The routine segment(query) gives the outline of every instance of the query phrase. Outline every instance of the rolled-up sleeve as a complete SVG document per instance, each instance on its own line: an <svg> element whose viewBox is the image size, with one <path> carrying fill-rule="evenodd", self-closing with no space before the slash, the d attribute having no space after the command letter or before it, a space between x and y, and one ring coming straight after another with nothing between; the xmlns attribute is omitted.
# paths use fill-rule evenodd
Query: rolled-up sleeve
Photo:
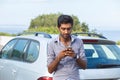
<svg viewBox="0 0 120 80"><path fill-rule="evenodd" d="M47 65L48 65L54 60L55 56L53 48L52 44L53 45L52 43L48 43L47 48Z"/></svg>
<svg viewBox="0 0 120 80"><path fill-rule="evenodd" d="M87 59L85 53L84 46L82 40L80 40L80 58L83 60L87 61Z"/></svg>

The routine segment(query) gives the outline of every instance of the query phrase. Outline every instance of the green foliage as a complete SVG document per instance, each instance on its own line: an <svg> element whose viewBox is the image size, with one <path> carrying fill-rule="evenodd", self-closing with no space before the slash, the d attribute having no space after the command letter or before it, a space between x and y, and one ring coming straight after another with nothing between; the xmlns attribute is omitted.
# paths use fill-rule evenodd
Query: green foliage
<svg viewBox="0 0 120 80"><path fill-rule="evenodd" d="M116 45L120 45L120 41L115 42L118 44Z"/></svg>
<svg viewBox="0 0 120 80"><path fill-rule="evenodd" d="M57 23L57 19L60 14L45 14L41 15L32 20L31 19L31 23L29 29L34 28L43 27L47 27L52 26L56 27Z"/></svg>
<svg viewBox="0 0 120 80"><path fill-rule="evenodd" d="M83 22L81 26L81 31L84 32L89 32L89 29L87 24Z"/></svg>
<svg viewBox="0 0 120 80"><path fill-rule="evenodd" d="M15 34L11 34L2 32L0 32L0 36L15 36Z"/></svg>
<svg viewBox="0 0 120 80"><path fill-rule="evenodd" d="M31 29L24 31L27 32L45 32L51 34L58 34L58 32L57 27L37 27L39 28L34 28L36 29L32 28Z"/></svg>
<svg viewBox="0 0 120 80"><path fill-rule="evenodd" d="M60 13L56 14L46 14L40 15L34 19L31 20L30 26L28 30L25 32L27 32L31 31L29 32L33 31L31 32L37 32L35 31L39 32L37 31L44 32L51 33L55 34L53 33L58 33L57 28L57 18L62 14ZM72 15L71 15L74 20L73 31L74 32L88 32L89 30L88 25L85 23L80 24L79 20L76 16Z"/></svg>

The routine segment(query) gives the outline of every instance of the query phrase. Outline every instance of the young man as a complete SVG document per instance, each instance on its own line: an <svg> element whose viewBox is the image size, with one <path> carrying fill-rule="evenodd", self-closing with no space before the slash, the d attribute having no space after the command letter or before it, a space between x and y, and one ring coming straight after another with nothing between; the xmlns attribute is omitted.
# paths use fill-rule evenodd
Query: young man
<svg viewBox="0 0 120 80"><path fill-rule="evenodd" d="M47 59L48 67L48 71L49 73L53 73L53 80L80 80L79 75L80 77L79 72L79 68L81 67L82 69L86 69L86 59L84 51L83 43L82 40L79 39L74 36L71 35L72 30L73 26L73 20L71 16L67 15L63 15L59 16L57 25L58 27L58 29L60 33L58 37L51 41L48 45L48 51L47 55L48 61Z"/></svg>

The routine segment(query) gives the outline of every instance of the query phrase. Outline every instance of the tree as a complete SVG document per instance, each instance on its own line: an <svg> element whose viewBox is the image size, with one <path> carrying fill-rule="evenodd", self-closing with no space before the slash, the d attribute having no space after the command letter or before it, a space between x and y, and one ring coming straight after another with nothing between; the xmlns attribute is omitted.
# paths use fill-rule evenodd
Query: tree
<svg viewBox="0 0 120 80"><path fill-rule="evenodd" d="M34 19L31 20L30 26L28 30L26 31L38 31L50 33L58 33L58 31L56 31L57 22L57 18L62 14L60 13L56 14L46 14L40 15ZM78 18L76 17L78 16L71 15L74 20L74 26L73 24L74 28L73 26L73 32L88 32L89 30L88 25L85 24L87 23L84 23L80 24L80 22Z"/></svg>
<svg viewBox="0 0 120 80"><path fill-rule="evenodd" d="M115 42L118 44L116 45L120 45L120 41Z"/></svg>
<svg viewBox="0 0 120 80"><path fill-rule="evenodd" d="M81 31L84 32L89 32L89 30L88 26L84 21L81 26Z"/></svg>

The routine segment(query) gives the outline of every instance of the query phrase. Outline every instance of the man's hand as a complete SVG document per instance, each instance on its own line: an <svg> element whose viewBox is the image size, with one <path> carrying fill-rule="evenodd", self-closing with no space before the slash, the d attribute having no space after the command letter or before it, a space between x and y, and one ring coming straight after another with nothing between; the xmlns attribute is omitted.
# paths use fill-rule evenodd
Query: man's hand
<svg viewBox="0 0 120 80"><path fill-rule="evenodd" d="M70 48L66 49L66 56L69 56L74 58L76 55L74 51L74 50L71 49L73 48Z"/></svg>
<svg viewBox="0 0 120 80"><path fill-rule="evenodd" d="M60 52L57 57L59 57L60 60L68 55L66 55L66 50L64 50Z"/></svg>

